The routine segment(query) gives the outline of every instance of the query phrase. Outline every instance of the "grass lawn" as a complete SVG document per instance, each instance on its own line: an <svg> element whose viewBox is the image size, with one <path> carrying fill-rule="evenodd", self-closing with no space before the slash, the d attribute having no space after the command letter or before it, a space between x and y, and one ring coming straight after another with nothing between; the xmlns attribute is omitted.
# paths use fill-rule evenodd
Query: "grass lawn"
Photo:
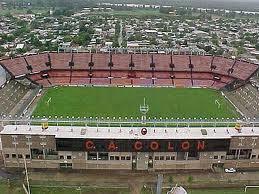
<svg viewBox="0 0 259 194"><path fill-rule="evenodd" d="M121 188L117 189L99 188L79 188L81 189L74 187L76 188L69 188L59 187L55 188L37 187L32 187L31 191L32 191L33 194L130 194L130 193L129 189L123 189Z"/></svg>
<svg viewBox="0 0 259 194"><path fill-rule="evenodd" d="M6 181L1 180L0 183L0 194L24 194L24 191L20 182L19 184L17 183L10 182L9 184L7 181Z"/></svg>
<svg viewBox="0 0 259 194"><path fill-rule="evenodd" d="M31 189L32 194L130 194L130 189L128 188L119 188L115 189L109 188L100 188L84 187L78 188L80 187L56 187L54 188L42 186L33 186L32 184ZM255 189L253 188L249 188L246 193L244 192L244 188L239 188L241 189L187 189L188 194L257 194L259 193L259 188ZM22 183L20 182L16 182L12 181L9 185L7 181L0 181L0 194L23 194L25 193L22 187ZM144 189L143 187L140 194L150 194L154 193L154 187L152 190L149 188ZM165 189L162 194L166 194L167 189L166 191Z"/></svg>
<svg viewBox="0 0 259 194"><path fill-rule="evenodd" d="M188 190L188 194L257 194L259 193L259 189L252 189L252 188L247 190L247 192L245 193L243 188L241 189L200 189L192 190Z"/></svg>
<svg viewBox="0 0 259 194"><path fill-rule="evenodd" d="M148 117L189 118L232 118L238 116L231 104L217 91L209 89L163 88L139 88L97 87L57 87L55 88L50 88L40 100L33 114L35 116L57 116L94 117L108 117L140 117L141 115L139 109L140 104L143 104L144 97L149 107ZM220 109L216 103L215 105L215 99L221 104ZM51 98L48 106L47 101Z"/></svg>

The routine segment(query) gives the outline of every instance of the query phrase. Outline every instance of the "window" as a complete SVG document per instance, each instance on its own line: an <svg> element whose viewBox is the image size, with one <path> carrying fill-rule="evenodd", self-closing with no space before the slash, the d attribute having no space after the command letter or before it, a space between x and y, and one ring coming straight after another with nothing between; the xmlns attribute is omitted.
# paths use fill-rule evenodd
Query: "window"
<svg viewBox="0 0 259 194"><path fill-rule="evenodd" d="M255 159L256 157L256 155L252 155L251 159Z"/></svg>
<svg viewBox="0 0 259 194"><path fill-rule="evenodd" d="M175 160L175 156L171 156L171 160Z"/></svg>
<svg viewBox="0 0 259 194"><path fill-rule="evenodd" d="M221 156L221 159L224 160L225 158L225 156Z"/></svg>
<svg viewBox="0 0 259 194"><path fill-rule="evenodd" d="M20 159L23 158L22 154L18 154L18 158Z"/></svg>
<svg viewBox="0 0 259 194"><path fill-rule="evenodd" d="M120 157L119 156L115 156L115 160L120 160Z"/></svg>
<svg viewBox="0 0 259 194"><path fill-rule="evenodd" d="M68 160L72 159L71 155L68 155L67 158Z"/></svg>
<svg viewBox="0 0 259 194"><path fill-rule="evenodd" d="M102 152L104 153L98 153L98 160L108 160L108 153L106 152Z"/></svg>
<svg viewBox="0 0 259 194"><path fill-rule="evenodd" d="M151 156L149 156L149 160L152 160L154 158Z"/></svg>
<svg viewBox="0 0 259 194"><path fill-rule="evenodd" d="M60 168L72 168L72 163L60 163Z"/></svg>
<svg viewBox="0 0 259 194"><path fill-rule="evenodd" d="M128 156L127 155L126 160L130 160L131 158L132 157Z"/></svg>
<svg viewBox="0 0 259 194"><path fill-rule="evenodd" d="M126 159L125 156L121 156L121 160L125 160Z"/></svg>
<svg viewBox="0 0 259 194"><path fill-rule="evenodd" d="M155 156L155 160L159 160L159 156Z"/></svg>
<svg viewBox="0 0 259 194"><path fill-rule="evenodd" d="M88 152L88 160L97 160L97 152Z"/></svg>
<svg viewBox="0 0 259 194"><path fill-rule="evenodd" d="M110 156L110 160L115 160L115 157L114 156Z"/></svg>
<svg viewBox="0 0 259 194"><path fill-rule="evenodd" d="M166 160L170 160L170 156L166 156Z"/></svg>
<svg viewBox="0 0 259 194"><path fill-rule="evenodd" d="M26 154L26 159L30 159L30 155L28 154Z"/></svg>
<svg viewBox="0 0 259 194"><path fill-rule="evenodd" d="M164 160L164 156L160 156L160 160Z"/></svg>
<svg viewBox="0 0 259 194"><path fill-rule="evenodd" d="M63 157L65 156L61 155L58 157L62 160L65 158Z"/></svg>
<svg viewBox="0 0 259 194"><path fill-rule="evenodd" d="M16 158L16 154L12 154L12 158Z"/></svg>
<svg viewBox="0 0 259 194"><path fill-rule="evenodd" d="M218 159L218 156L214 156L214 159Z"/></svg>
<svg viewBox="0 0 259 194"><path fill-rule="evenodd" d="M5 158L9 158L9 154L5 154Z"/></svg>

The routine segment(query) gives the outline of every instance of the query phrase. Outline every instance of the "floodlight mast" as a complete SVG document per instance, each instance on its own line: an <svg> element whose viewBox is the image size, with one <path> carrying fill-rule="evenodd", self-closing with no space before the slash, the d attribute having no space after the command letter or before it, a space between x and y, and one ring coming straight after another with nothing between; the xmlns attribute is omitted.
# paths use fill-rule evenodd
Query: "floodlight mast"
<svg viewBox="0 0 259 194"><path fill-rule="evenodd" d="M146 115L149 110L149 106L146 104L145 97L144 99L144 104L142 105L140 105L140 111L142 114L142 115L141 119L143 124L145 124L146 120Z"/></svg>

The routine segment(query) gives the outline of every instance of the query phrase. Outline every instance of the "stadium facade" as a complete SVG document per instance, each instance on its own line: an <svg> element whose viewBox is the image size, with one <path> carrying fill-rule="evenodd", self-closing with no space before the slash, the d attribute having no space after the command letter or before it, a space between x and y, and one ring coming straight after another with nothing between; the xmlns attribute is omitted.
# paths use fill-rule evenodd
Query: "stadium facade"
<svg viewBox="0 0 259 194"><path fill-rule="evenodd" d="M25 162L28 168L47 168L58 169L62 168L79 169L116 169L139 170L190 169L210 169L214 167L259 168L259 128L249 124L237 129L233 127L178 127L174 128L142 127L103 127L51 126L47 127L29 124L24 117L29 107L33 104L41 89L63 85L130 87L163 87L210 88L221 91L242 114L244 118L258 118L259 114L258 72L259 66L239 59L227 58L219 56L208 56L182 55L169 52L164 54L152 53L93 53L89 52L81 53L59 53L49 52L1 60L0 64L5 70L8 77L0 94L1 103L0 116L21 116L22 120L18 125L15 121L5 121L0 127L2 154L5 166L12 168L24 168Z"/></svg>
<svg viewBox="0 0 259 194"><path fill-rule="evenodd" d="M60 169L64 168L75 169L113 169L136 170L149 170L200 169L211 169L214 167L255 168L259 167L259 127L247 127L239 128L229 127L199 128L195 127L171 128L164 128L154 127L148 128L134 127L94 127L50 126L44 129L42 126L18 125L6 125L1 132L1 139L4 162L6 167L19 168L24 168L25 161L28 168L41 168Z"/></svg>

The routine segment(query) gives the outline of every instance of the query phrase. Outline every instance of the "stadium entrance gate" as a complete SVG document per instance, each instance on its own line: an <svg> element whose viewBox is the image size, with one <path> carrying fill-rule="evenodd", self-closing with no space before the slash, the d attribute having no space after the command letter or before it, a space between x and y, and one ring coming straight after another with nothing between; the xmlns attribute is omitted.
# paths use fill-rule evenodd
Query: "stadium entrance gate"
<svg viewBox="0 0 259 194"><path fill-rule="evenodd" d="M145 152L137 152L136 163L136 170L148 170L149 166L148 164L149 160L149 154Z"/></svg>

